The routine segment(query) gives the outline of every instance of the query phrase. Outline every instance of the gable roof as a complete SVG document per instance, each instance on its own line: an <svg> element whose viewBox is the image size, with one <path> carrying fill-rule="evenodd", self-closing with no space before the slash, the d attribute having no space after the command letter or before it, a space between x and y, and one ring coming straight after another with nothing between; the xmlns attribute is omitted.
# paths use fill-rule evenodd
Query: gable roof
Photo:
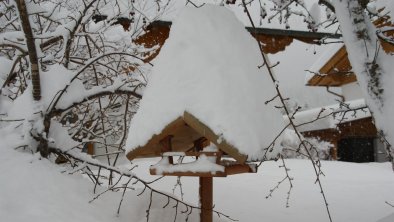
<svg viewBox="0 0 394 222"><path fill-rule="evenodd" d="M240 163L244 163L247 159L247 155L239 153L237 148L234 147L223 139L219 138L222 136L216 134L208 127L198 119L188 112L184 112L183 116L178 118L166 126L158 135L154 135L144 146L138 147L127 154L129 160L139 157L154 157L161 156L163 149L162 142L166 137L170 136L172 137L171 150L173 152L183 152L190 151L196 141L203 137L216 145L219 149L235 159Z"/></svg>
<svg viewBox="0 0 394 222"><path fill-rule="evenodd" d="M222 140L234 147L240 154L247 155L249 160L263 159L266 148L271 148L266 157L267 159L275 157L279 151L279 146L271 143L284 126L281 114L274 108L272 103L264 104L276 95L273 83L264 67L259 70L262 60L257 43L230 11L222 7L207 5L200 8L186 8L173 23L169 38L164 45L155 62L151 78L147 86L140 104L140 108L131 121L126 147L127 154L140 147L144 147L155 135L159 135L172 123L177 119L184 116L185 111L189 113L196 118Z"/></svg>
<svg viewBox="0 0 394 222"><path fill-rule="evenodd" d="M306 75L307 79L306 85L313 86L340 86L357 81L356 75L352 72L352 67L349 60L346 48L344 44L334 44L326 53L313 64L309 71ZM380 28L380 35L387 37L394 37L394 30L392 30L393 24L390 17L387 16L376 19L373 23L376 28ZM394 43L380 39L379 39L381 45L384 52L390 54L394 53ZM383 1L379 1L382 3Z"/></svg>
<svg viewBox="0 0 394 222"><path fill-rule="evenodd" d="M353 73L345 46L342 44L337 44L332 47L320 58L314 63L306 75L307 77L307 81L306 85L311 86L326 86L337 87L353 82L357 81L355 74Z"/></svg>

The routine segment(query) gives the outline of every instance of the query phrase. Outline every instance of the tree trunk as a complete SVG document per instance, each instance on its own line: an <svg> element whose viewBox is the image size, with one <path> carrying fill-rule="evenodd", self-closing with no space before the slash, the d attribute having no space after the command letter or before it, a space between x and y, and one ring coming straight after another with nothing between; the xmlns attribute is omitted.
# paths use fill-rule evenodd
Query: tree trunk
<svg viewBox="0 0 394 222"><path fill-rule="evenodd" d="M20 20L23 31L25 35L28 52L30 63L31 75L32 77L33 95L34 100L39 101L41 98L41 93L40 80L38 60L37 52L34 39L32 30L30 24L29 17L26 5L25 0L16 0L16 2L18 9L20 17Z"/></svg>
<svg viewBox="0 0 394 222"><path fill-rule="evenodd" d="M392 93L391 85L387 86L384 81L390 73L388 64L384 62L392 55L384 54L383 50L379 50L381 46L376 34L376 29L371 20L365 11L367 1L363 0L339 0L331 2L335 8L336 17L338 19L349 59L361 89L363 93L369 108L372 112L377 128L382 131L381 135L384 135L386 143L387 153L394 169L393 149L391 145L394 140L394 131L390 124L394 119L389 108L392 104L392 98L387 97Z"/></svg>
<svg viewBox="0 0 394 222"><path fill-rule="evenodd" d="M32 29L30 23L29 16L25 0L16 0L16 2L20 18L21 25L26 39L26 45L27 45L30 64L32 83L33 90L32 94L35 101L39 101L41 98L41 93L40 76L38 60L37 52L34 38ZM49 132L50 122L50 118L48 114L44 114L44 132L40 132L38 150L43 158L49 156L49 150L47 138Z"/></svg>

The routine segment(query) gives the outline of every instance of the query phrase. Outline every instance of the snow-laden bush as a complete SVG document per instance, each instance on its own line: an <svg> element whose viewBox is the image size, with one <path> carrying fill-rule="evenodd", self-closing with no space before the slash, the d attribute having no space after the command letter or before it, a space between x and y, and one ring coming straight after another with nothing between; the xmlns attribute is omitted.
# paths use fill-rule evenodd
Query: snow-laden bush
<svg viewBox="0 0 394 222"><path fill-rule="evenodd" d="M142 95L142 90L146 84L146 71L151 66L143 59L151 52L142 46L133 44L132 40L141 34L146 26L164 12L167 2L114 0L104 1L55 0L29 1L8 1L0 1L0 114L2 120L15 124L18 132L23 132L20 139L25 146L33 151L39 151L44 158L57 149L67 151L71 149L81 151L86 143L94 144L101 148L102 153L122 152L129 121L136 110L138 102ZM63 144L59 141L75 141L76 142ZM63 126L67 130L58 130ZM113 165L108 157L108 164Z"/></svg>
<svg viewBox="0 0 394 222"><path fill-rule="evenodd" d="M315 137L302 137L303 140L308 150L306 150L302 145L301 147L301 143L294 130L287 129L284 133L282 139L281 144L283 147L282 153L283 157L288 158L310 159L309 155L313 159L317 159L326 160L330 159L330 151L333 146L333 144Z"/></svg>

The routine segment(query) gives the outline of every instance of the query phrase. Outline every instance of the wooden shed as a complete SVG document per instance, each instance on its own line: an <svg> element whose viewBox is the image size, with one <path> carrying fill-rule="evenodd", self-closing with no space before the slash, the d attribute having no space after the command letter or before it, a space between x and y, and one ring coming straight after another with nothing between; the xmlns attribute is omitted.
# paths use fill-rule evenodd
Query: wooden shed
<svg viewBox="0 0 394 222"><path fill-rule="evenodd" d="M354 162L364 162L385 161L385 157L383 146L377 137L377 130L365 102L362 111L354 111L353 115L336 122L334 117L332 117L334 124L330 126L323 127L318 129L304 129L302 133L305 137L316 137L333 144L330 154L331 158L335 160ZM318 74L313 75L307 82L307 86L322 87L327 87L327 93L335 94L343 105L346 111L346 105L352 103L356 100L362 100L363 96L359 87L356 76L353 72L347 54L345 46L341 46L324 62L318 70ZM330 90L329 87L341 87L342 93L338 94ZM335 107L333 112L341 106L339 103L328 107ZM338 112L337 115L341 116L344 113ZM331 110L325 106L321 108Z"/></svg>
<svg viewBox="0 0 394 222"><path fill-rule="evenodd" d="M305 131L301 133L306 137L312 137L319 138L322 140L330 142L333 146L330 153L332 159L349 162L373 162L378 161L377 155L382 154L383 150L379 150L376 143L377 135L377 131L371 117L366 117L368 118L359 119L352 121L340 123L334 128L323 129L310 131Z"/></svg>
<svg viewBox="0 0 394 222"><path fill-rule="evenodd" d="M377 130L374 124L369 110L365 103L364 99L357 99L327 106L298 112L294 116L295 125L299 125L298 130L306 137L318 138L321 140L329 142L333 145L330 151L330 159L352 162L371 162L384 160L383 147L378 143L377 136Z"/></svg>
<svg viewBox="0 0 394 222"><path fill-rule="evenodd" d="M303 135L307 137L318 137L326 141L331 142L334 146L331 151L331 158L345 161L356 162L370 162L377 161L381 162L386 160L383 145L377 138L377 130L365 102L364 103L364 108L361 114L359 111L350 111L354 114L340 121L336 121L332 126L318 129L304 130ZM344 44L333 45L329 51L319 59L317 63L312 66L310 71L314 75L306 74L309 76L306 85L317 87L327 87L327 92L338 96L341 101L345 106L363 98L361 90L358 85L356 75L353 71L349 60L345 45ZM383 40L380 35L388 37L394 37L394 31L391 29L383 29L379 36L380 43L385 53L394 53L394 44ZM374 21L374 24L377 28L394 27L389 17L385 16ZM343 93L340 95L329 90L330 87L341 87ZM357 117L357 113L363 117ZM342 106L337 103L336 107ZM338 115L342 115L339 111Z"/></svg>
<svg viewBox="0 0 394 222"><path fill-rule="evenodd" d="M357 118L354 113L354 118L350 117L334 124L336 126L309 130L304 130L303 135L307 137L317 137L330 142L334 145L331 151L331 158L345 161L356 162L362 162L385 161L384 155L383 146L377 138L377 130L370 114L366 115L362 114L363 118ZM317 87L326 87L328 92L337 96L343 104L350 104L355 100L363 98L361 91L357 83L356 75L353 71L347 54L346 47L343 45L335 45L312 66L310 72L314 73L310 76L305 85ZM383 50L387 53L394 53L394 45L380 39ZM381 18L374 22L376 27L393 26L388 19ZM329 90L330 87L341 87L342 94L335 93ZM384 33L384 35L394 37L394 31L390 30Z"/></svg>

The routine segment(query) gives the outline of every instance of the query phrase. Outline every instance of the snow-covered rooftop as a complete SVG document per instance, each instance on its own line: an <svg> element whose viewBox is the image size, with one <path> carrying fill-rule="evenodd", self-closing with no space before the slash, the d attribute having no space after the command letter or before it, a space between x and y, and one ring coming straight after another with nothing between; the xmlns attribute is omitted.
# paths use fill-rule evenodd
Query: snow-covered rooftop
<svg viewBox="0 0 394 222"><path fill-rule="evenodd" d="M322 24L327 18L327 13L324 7L320 7L316 0L303 0L301 1L294 1L289 4L285 1L248 1L247 7L256 27L279 29L287 29L303 31L309 31L308 25L304 20L313 20L318 24ZM186 0L168 1L140 0L136 1L123 0L119 0L115 2L110 1L97 10L97 14L101 14L106 15L110 18L119 16L123 16L128 18L131 12L137 15L142 15L149 23L155 20L172 21L179 15L185 6L194 7L191 2ZM251 26L249 19L244 10L242 1L238 0L233 4L223 4L224 0L192 0L193 4L200 6L206 4L220 5L232 11L241 23L245 26ZM284 20L287 15L283 13L279 13L273 8L277 9L281 7L285 7L290 8L292 13L288 21ZM321 25L316 31L323 32L321 31L334 32L338 26L334 25L328 26ZM308 14L307 18L299 15ZM263 20L261 15L265 15ZM134 21L138 23L141 21Z"/></svg>
<svg viewBox="0 0 394 222"><path fill-rule="evenodd" d="M304 17L293 14L287 24L284 20L283 15L271 9L281 7L280 4L286 5L286 2L274 1L280 5L276 5L271 1L264 1L262 5L259 1L246 1L248 2L247 6L256 27L279 29L287 29L303 31L310 31ZM323 7L319 7L316 0L302 0L304 1L298 1L304 5L293 2L290 5L291 11L301 13L305 10L309 11L311 17L318 23L319 23L325 20L326 13ZM159 18L161 20L170 21L174 20L182 10L181 9L187 4L193 6L185 0L178 0L173 2L168 6L168 10ZM224 4L224 7L232 11L240 22L245 26L251 26L248 16L244 11L244 8L241 1L237 0L234 4ZM193 3L198 6L205 4L210 4L219 5L223 4L223 0L194 0ZM324 29L320 27L318 31L335 31L336 25ZM260 15L266 13L266 17L262 20ZM270 22L268 18L272 18Z"/></svg>
<svg viewBox="0 0 394 222"><path fill-rule="evenodd" d="M297 129L301 132L320 130L327 129L335 129L338 124L353 121L360 119L366 118L372 116L366 104L364 99L356 99L358 100L347 101L343 103L334 104L326 107L316 108L296 113L293 120L296 125L301 125ZM289 118L284 117L287 123Z"/></svg>
<svg viewBox="0 0 394 222"><path fill-rule="evenodd" d="M344 45L343 43L340 43L336 44L331 44L329 48L318 58L306 72L305 75L305 84L307 84L310 79L316 74L314 73L319 73L320 69L340 50Z"/></svg>
<svg viewBox="0 0 394 222"><path fill-rule="evenodd" d="M163 129L178 117L182 117L185 111L196 117L222 139L238 149L241 154L248 155L249 159L262 159L265 150L284 127L282 115L270 104L264 102L274 97L276 93L272 82L264 67L260 69L257 67L263 63L256 40L247 32L231 11L223 7L208 5L199 8L185 8L173 23L169 37L155 62L151 77L147 86L140 104L140 108L131 121L126 147L127 152L143 146L155 135L160 134ZM276 156L279 150L276 149L266 157L271 158Z"/></svg>

